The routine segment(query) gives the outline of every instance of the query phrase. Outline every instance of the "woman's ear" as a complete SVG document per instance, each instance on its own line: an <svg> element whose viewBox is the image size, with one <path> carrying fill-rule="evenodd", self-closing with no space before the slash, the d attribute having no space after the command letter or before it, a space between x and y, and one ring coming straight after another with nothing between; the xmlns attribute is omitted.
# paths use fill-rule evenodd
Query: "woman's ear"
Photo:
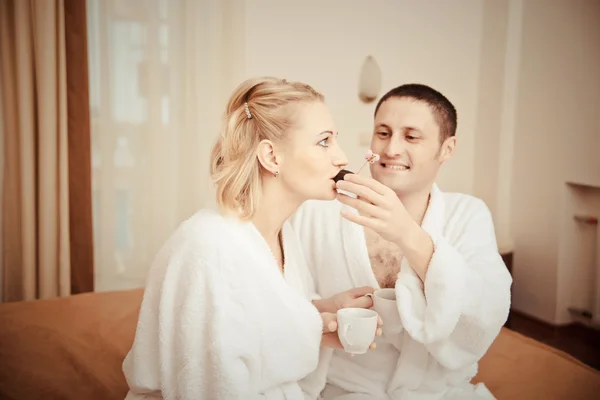
<svg viewBox="0 0 600 400"><path fill-rule="evenodd" d="M263 168L268 171L276 177L279 173L279 164L275 152L275 148L272 142L265 139L260 142L258 146L258 151L257 153L258 159Z"/></svg>
<svg viewBox="0 0 600 400"><path fill-rule="evenodd" d="M456 145L456 137L453 136L448 138L444 141L440 150L440 161L441 163L445 162L451 158L454 152Z"/></svg>

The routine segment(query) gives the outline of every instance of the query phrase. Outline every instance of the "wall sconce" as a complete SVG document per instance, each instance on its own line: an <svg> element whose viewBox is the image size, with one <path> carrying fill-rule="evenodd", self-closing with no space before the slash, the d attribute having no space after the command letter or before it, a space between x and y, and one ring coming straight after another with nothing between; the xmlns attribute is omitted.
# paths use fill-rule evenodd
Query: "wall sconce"
<svg viewBox="0 0 600 400"><path fill-rule="evenodd" d="M370 54L365 60L362 66L359 79L359 96L360 100L367 104L372 103L379 95L381 88L381 70L375 59Z"/></svg>

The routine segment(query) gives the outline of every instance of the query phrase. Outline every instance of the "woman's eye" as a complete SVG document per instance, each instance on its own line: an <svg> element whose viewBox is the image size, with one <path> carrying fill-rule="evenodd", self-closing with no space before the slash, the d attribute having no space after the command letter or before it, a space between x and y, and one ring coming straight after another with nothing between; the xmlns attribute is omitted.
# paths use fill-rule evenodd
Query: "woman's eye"
<svg viewBox="0 0 600 400"><path fill-rule="evenodd" d="M328 142L329 138L327 138L322 140L318 143L318 144L324 147L328 147Z"/></svg>

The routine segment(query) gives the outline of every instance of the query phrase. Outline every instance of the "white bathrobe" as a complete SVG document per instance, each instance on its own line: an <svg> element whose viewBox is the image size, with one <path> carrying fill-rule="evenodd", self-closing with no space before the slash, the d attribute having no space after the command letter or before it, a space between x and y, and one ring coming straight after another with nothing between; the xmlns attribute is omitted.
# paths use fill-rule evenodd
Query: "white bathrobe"
<svg viewBox="0 0 600 400"><path fill-rule="evenodd" d="M252 223L244 223L224 217L213 211L201 211L182 224L164 246L150 270L133 345L123 364L123 370L130 389L126 399L160 398L197 400L258 399L306 399L297 382L314 370L318 363L322 330L322 321L319 313L308 299L306 267L296 234L287 222L282 231L285 260L285 276L281 274L266 242Z"/></svg>
<svg viewBox="0 0 600 400"><path fill-rule="evenodd" d="M444 194L435 185L422 227L432 238L435 250L429 266L424 285L404 257L395 288L401 327L392 335L377 337L377 349L350 359L343 351L324 351L317 371L305 380L306 390L318 394L325 384L325 373L329 385L323 394L326 398L353 399L385 399L420 400L493 398L484 385L473 386L468 383L476 375L478 362L495 339L508 316L512 279L498 252L491 215L485 204L479 199L463 194ZM304 204L292 218L292 225L299 234L315 284L315 298L326 298L354 287L367 286L380 288L371 268L363 228L341 217L340 212L345 206L338 202L311 201Z"/></svg>

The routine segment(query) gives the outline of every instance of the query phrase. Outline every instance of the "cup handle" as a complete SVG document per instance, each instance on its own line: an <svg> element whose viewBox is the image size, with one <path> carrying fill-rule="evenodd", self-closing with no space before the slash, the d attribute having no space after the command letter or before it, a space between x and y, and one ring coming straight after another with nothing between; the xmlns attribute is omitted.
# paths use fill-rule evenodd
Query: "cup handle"
<svg viewBox="0 0 600 400"><path fill-rule="evenodd" d="M349 330L351 326L350 324L346 325L345 325L343 329L343 335L345 338L347 343L352 346L353 345L349 340L348 335L347 335Z"/></svg>

